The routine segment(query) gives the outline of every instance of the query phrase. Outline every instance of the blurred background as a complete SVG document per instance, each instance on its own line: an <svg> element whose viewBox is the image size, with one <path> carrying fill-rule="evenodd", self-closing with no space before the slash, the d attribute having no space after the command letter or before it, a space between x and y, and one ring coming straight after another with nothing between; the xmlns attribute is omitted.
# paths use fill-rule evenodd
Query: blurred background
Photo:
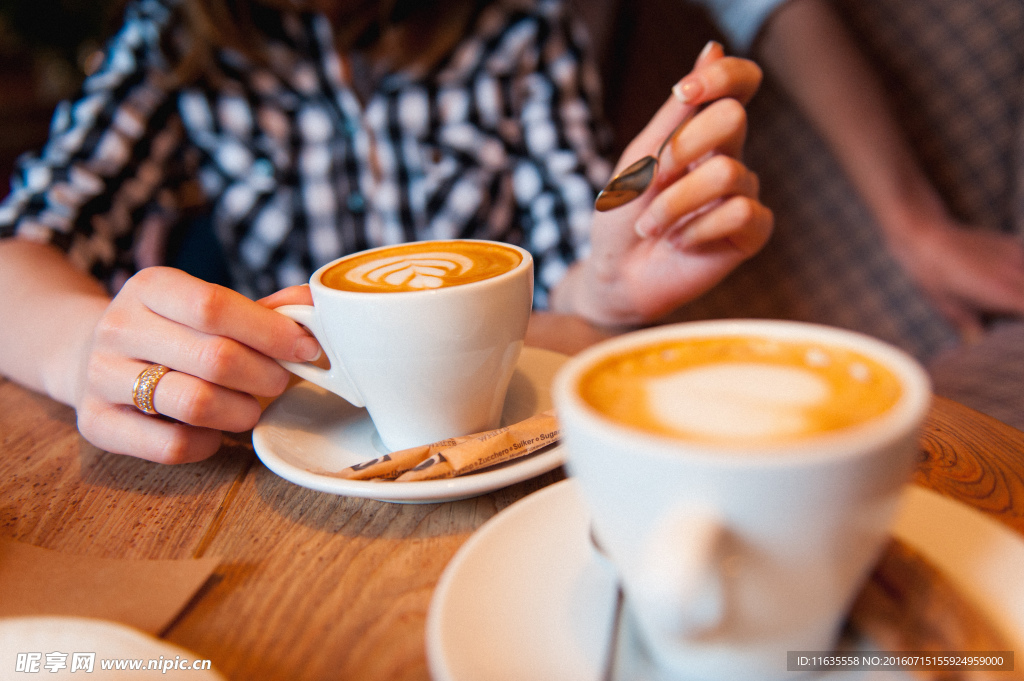
<svg viewBox="0 0 1024 681"><path fill-rule="evenodd" d="M53 108L59 100L73 96L87 73L98 67L104 41L118 29L127 0L0 0L0 199L7 194L8 182L16 157L25 150L38 149L45 140ZM574 15L588 27L605 86L605 109L614 130L616 154L666 98L672 85L687 71L707 38L720 38L701 11L678 0L567 0Z"/></svg>
<svg viewBox="0 0 1024 681"><path fill-rule="evenodd" d="M0 0L0 181L3 185L0 196L6 194L7 181L16 156L25 150L38 147L45 138L54 105L61 99L73 95L87 72L96 67L102 41L116 30L125 0Z"/></svg>

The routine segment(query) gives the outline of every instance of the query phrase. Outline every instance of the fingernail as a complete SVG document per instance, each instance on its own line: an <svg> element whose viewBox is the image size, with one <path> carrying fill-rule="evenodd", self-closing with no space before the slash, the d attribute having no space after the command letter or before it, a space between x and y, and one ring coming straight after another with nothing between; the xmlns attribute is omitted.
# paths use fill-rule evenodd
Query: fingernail
<svg viewBox="0 0 1024 681"><path fill-rule="evenodd" d="M703 93L704 88L700 80L691 75L684 78L675 85L672 89L672 93L676 99L685 104L691 104L696 102Z"/></svg>
<svg viewBox="0 0 1024 681"><path fill-rule="evenodd" d="M295 343L295 356L304 361L315 361L321 356L322 351L317 341L312 336L303 336Z"/></svg>
<svg viewBox="0 0 1024 681"><path fill-rule="evenodd" d="M695 65L699 65L704 59L706 59L715 47L720 47L720 45L717 41L713 40L709 40L706 44L702 49L695 61Z"/></svg>

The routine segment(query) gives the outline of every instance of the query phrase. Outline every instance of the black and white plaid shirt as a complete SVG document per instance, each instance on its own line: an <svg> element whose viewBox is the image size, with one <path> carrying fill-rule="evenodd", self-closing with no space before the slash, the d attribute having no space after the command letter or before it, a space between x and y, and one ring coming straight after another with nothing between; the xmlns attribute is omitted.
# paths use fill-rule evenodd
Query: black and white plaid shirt
<svg viewBox="0 0 1024 681"><path fill-rule="evenodd" d="M233 286L249 296L261 296L285 286L306 282L314 268L344 254L380 245L431 238L487 238L519 244L534 253L537 272L537 304L544 307L548 289L586 249L595 190L608 176L601 125L596 121L598 80L579 35L570 25L558 0L496 0L477 17L472 29L440 65L426 73L402 72L385 77L363 103L353 88L350 62L335 50L329 21L317 14L279 14L268 28L270 64L260 67L229 51L217 53L216 72L183 89L167 89L165 77L177 64L166 48L181 25L176 0L138 0L129 7L123 28L108 46L104 66L86 80L80 100L58 106L48 143L40 154L23 158L0 212L0 234L53 243L115 291L138 268L163 262L190 207L212 216L215 233L230 263Z"/></svg>

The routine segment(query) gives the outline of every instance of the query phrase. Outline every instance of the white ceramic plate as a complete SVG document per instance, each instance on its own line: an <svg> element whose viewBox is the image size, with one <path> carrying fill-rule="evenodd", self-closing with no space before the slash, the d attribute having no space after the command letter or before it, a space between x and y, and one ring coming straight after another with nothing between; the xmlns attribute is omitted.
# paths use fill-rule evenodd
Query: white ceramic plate
<svg viewBox="0 0 1024 681"><path fill-rule="evenodd" d="M297 485L328 493L394 502L419 503L450 501L480 495L531 478L560 466L564 461L563 447L557 445L495 468L449 479L417 482L363 481L345 480L325 475L321 471L339 471L349 466L387 453L364 409L355 407L339 396L303 380L291 388L267 408L253 432L253 445L258 456L270 470ZM554 373L568 359L565 355L547 350L525 347L510 383L502 418L503 425L517 422L551 407L550 386Z"/></svg>
<svg viewBox="0 0 1024 681"><path fill-rule="evenodd" d="M184 661L190 665L204 659L196 654L121 624L104 620L73 617L41 617L0 618L0 675L4 678L87 679L91 681L108 681L145 678L174 679L190 679L194 681L225 681L223 676L211 669L180 669ZM16 673L19 654L26 655L39 653L39 668L37 672ZM103 662L127 665L136 661L141 663L140 671L103 670ZM82 665L85 660L79 659L79 668L74 668L76 654L93 654L92 671ZM52 653L59 653L52 660L65 666L46 667ZM164 671L165 661L178 664L179 669L169 667ZM151 659L157 666L152 669L148 668Z"/></svg>
<svg viewBox="0 0 1024 681"><path fill-rule="evenodd" d="M427 656L433 681L598 681L602 676L615 601L615 581L610 566L594 553L589 542L589 515L571 478L535 492L490 519L462 546L444 571L433 596L426 625ZM969 597L1014 644L1024 640L1024 539L975 510L919 487L909 486L892 533L924 555ZM907 679L894 671L826 675L829 680L844 678Z"/></svg>

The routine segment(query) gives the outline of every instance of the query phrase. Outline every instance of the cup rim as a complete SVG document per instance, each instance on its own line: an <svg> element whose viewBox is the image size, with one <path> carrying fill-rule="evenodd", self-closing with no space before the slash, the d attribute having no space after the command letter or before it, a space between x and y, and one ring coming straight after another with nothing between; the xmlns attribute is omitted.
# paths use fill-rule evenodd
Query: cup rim
<svg viewBox="0 0 1024 681"><path fill-rule="evenodd" d="M814 323L763 319L729 319L668 324L629 333L600 342L571 357L555 376L552 389L556 408L561 417L570 412L583 428L628 448L639 445L647 452L676 457L682 455L695 459L712 459L718 464L781 466L805 463L810 459L837 459L880 448L916 433L931 404L931 381L917 360L899 348L863 333ZM904 389L898 402L882 415L856 425L791 441L753 445L746 443L691 442L619 423L605 417L579 397L575 389L581 375L598 361L616 352L675 338L751 335L755 333L772 338L799 340L819 340L858 350L882 363L897 375Z"/></svg>
<svg viewBox="0 0 1024 681"><path fill-rule="evenodd" d="M327 295L384 296L392 298L432 294L436 295L443 291L448 295L461 289L474 288L483 285L496 285L508 278L518 276L526 269L532 268L533 262L532 253L521 246L497 240L479 239L453 238L451 239L428 239L378 246L347 254L334 259L318 268L311 276L308 282L311 288ZM345 260L356 257L360 257L373 252L385 250L412 244L434 244L463 243L463 242L486 243L509 248L520 253L522 259L519 264L507 271L489 278L460 285L413 291L354 291L332 288L321 283L321 277L328 269Z"/></svg>

